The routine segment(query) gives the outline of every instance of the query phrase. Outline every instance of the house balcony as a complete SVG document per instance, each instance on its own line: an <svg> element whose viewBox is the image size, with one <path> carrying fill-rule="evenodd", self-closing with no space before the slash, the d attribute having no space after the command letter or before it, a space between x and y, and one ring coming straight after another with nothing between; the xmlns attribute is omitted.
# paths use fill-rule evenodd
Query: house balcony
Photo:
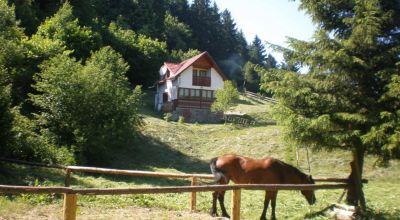
<svg viewBox="0 0 400 220"><path fill-rule="evenodd" d="M210 87L211 85L211 77L207 77L193 76L193 83L191 83L195 86L203 86Z"/></svg>
<svg viewBox="0 0 400 220"><path fill-rule="evenodd" d="M206 109L210 109L212 104L213 104L214 100L202 100L184 99L179 99L175 100L175 107L185 108L189 108Z"/></svg>

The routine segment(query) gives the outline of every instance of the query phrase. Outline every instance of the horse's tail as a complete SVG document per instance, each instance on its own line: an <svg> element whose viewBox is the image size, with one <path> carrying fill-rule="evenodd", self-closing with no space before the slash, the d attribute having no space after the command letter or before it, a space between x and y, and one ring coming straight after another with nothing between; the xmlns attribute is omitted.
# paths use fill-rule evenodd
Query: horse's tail
<svg viewBox="0 0 400 220"><path fill-rule="evenodd" d="M214 180L215 182L213 183L218 183L223 178L224 178L226 182L227 178L222 170L218 169L216 165L216 163L218 159L218 157L215 158L211 159L210 164L210 169L212 173L214 176Z"/></svg>

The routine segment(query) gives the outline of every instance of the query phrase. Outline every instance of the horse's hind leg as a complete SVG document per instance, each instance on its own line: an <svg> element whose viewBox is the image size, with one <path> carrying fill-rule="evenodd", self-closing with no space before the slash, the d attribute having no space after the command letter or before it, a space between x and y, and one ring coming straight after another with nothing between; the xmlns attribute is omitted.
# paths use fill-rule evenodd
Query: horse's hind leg
<svg viewBox="0 0 400 220"><path fill-rule="evenodd" d="M226 210L224 205L224 201L225 191L222 191L218 193L218 199L220 204L222 215L223 217L230 218L230 217Z"/></svg>
<svg viewBox="0 0 400 220"><path fill-rule="evenodd" d="M216 205L217 199L219 192L216 191L212 193L213 198L212 201L212 207L210 212L211 216L215 217L219 215L217 213L217 209Z"/></svg>
<svg viewBox="0 0 400 220"><path fill-rule="evenodd" d="M224 205L224 203L225 191L218 191L217 197L221 208L221 215L224 217L230 218L229 214L228 214ZM229 179L224 176L223 177L225 178L222 178L217 182L221 185L229 184Z"/></svg>

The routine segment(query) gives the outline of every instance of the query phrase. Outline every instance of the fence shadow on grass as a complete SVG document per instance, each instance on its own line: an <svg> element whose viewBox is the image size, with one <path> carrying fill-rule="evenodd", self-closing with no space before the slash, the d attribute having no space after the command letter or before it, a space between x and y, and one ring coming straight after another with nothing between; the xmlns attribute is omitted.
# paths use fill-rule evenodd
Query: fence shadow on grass
<svg viewBox="0 0 400 220"><path fill-rule="evenodd" d="M34 185L36 182L41 185L46 181L51 182L60 182L64 183L65 174L61 170L55 169L44 168L32 166L20 165L10 164L1 162L0 169L1 174L0 175L0 184L7 185Z"/></svg>
<svg viewBox="0 0 400 220"><path fill-rule="evenodd" d="M174 149L162 142L149 136L141 135L134 146L130 146L115 150L108 160L103 162L105 163L99 167L109 168L131 170L158 171L192 173L199 173L208 174L209 170L208 161L203 161L180 152ZM4 163L0 163L1 169L5 171L0 173L0 184L21 185L32 185L37 181L41 185L46 181L56 185L63 186L65 179L65 173L63 170L35 167L20 165L13 165ZM74 172L71 178L71 185L77 187L84 187L88 188L101 187L97 184L79 177L90 176L96 178L101 177L110 181L122 181L128 183L157 185L161 186L184 185L190 185L190 179L153 177L137 177L118 175Z"/></svg>
<svg viewBox="0 0 400 220"><path fill-rule="evenodd" d="M168 145L152 137L144 135L140 135L134 146L128 146L122 149L119 149L114 152L110 159L108 168L132 170L157 171L173 172L194 173L210 174L208 161L203 161L185 154L172 148ZM165 178L155 177L134 177L111 175L101 175L104 177L113 181L125 181L134 182L138 184L150 183L156 185L190 185L190 179Z"/></svg>
<svg viewBox="0 0 400 220"><path fill-rule="evenodd" d="M168 169L175 170L186 173L209 173L208 161L203 161L185 154L152 137L144 135L140 135L135 145L131 147L127 147L115 153L112 164L113 168L125 169L148 170L152 170L153 168L162 169ZM173 136L173 131L170 132Z"/></svg>

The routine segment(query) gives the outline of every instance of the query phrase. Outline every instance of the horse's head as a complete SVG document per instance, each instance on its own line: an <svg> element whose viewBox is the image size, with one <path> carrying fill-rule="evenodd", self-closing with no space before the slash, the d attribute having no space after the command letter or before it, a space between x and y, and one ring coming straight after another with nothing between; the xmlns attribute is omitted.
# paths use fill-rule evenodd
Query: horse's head
<svg viewBox="0 0 400 220"><path fill-rule="evenodd" d="M301 192L305 197L310 205L314 204L316 202L316 198L314 192L314 190L302 190ZM312 177L311 175L307 175L304 180L303 184L315 184L315 182Z"/></svg>

